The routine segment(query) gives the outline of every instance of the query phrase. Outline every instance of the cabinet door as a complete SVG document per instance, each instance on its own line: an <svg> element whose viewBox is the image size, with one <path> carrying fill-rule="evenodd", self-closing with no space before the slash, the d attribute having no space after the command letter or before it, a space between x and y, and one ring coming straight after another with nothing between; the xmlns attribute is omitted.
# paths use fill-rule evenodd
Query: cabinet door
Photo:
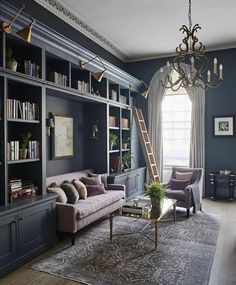
<svg viewBox="0 0 236 285"><path fill-rule="evenodd" d="M54 241L56 231L55 210L54 212L53 202L49 202L51 203L41 204L37 206L31 207L23 211L19 212L19 218L18 216L19 221L18 226L19 224L19 244L20 254L23 255L33 251L38 249L46 244Z"/></svg>
<svg viewBox="0 0 236 285"><path fill-rule="evenodd" d="M1 270L3 268L12 261L15 260L17 253L17 246L16 242L17 238L17 221L15 215L8 215L10 216L5 216L0 218L0 266Z"/></svg>
<svg viewBox="0 0 236 285"><path fill-rule="evenodd" d="M142 168L144 169L140 169L137 173L138 181L138 193L142 194L144 192L145 182L145 168Z"/></svg>
<svg viewBox="0 0 236 285"><path fill-rule="evenodd" d="M127 178L126 182L127 192L127 198L129 199L134 196L138 193L138 177L136 172L132 172L134 173L130 173Z"/></svg>

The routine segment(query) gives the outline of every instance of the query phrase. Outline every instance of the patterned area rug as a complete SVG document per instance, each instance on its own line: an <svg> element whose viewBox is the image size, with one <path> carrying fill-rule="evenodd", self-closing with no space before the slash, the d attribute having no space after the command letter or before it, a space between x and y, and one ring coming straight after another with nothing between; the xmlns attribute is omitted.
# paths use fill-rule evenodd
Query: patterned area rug
<svg viewBox="0 0 236 285"><path fill-rule="evenodd" d="M203 213L199 213L192 215L189 219L183 218L178 219L177 224L167 223L162 223L160 227L159 245L157 251L154 250L154 243L147 238L140 234L122 235L115 236L112 244L109 239L109 220L104 220L88 228L78 235L75 246L66 248L55 255L32 266L33 270L34 269L77 281L84 284L101 285L155 285L159 284L162 285L207 285L208 283L215 250L219 227L219 216ZM114 217L114 233L127 233L138 229L145 225L145 221L121 217ZM146 233L150 238L154 238L154 228L151 226L146 229Z"/></svg>

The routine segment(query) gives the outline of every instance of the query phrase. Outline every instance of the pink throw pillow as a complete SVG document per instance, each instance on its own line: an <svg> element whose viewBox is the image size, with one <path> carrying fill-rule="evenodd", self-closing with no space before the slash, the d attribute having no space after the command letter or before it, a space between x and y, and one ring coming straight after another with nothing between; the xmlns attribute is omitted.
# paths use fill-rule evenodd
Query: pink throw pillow
<svg viewBox="0 0 236 285"><path fill-rule="evenodd" d="M106 192L103 184L99 184L95 185L86 185L88 196L89 197L101 194L105 194Z"/></svg>
<svg viewBox="0 0 236 285"><path fill-rule="evenodd" d="M184 190L190 183L190 181L188 180L180 180L174 179L172 178L168 186L171 190Z"/></svg>

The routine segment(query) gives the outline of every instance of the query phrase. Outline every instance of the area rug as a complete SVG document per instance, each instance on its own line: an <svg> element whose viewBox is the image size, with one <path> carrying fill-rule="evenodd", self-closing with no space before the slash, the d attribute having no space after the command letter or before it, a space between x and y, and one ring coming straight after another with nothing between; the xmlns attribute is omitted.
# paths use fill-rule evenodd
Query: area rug
<svg viewBox="0 0 236 285"><path fill-rule="evenodd" d="M105 220L85 230L77 237L75 246L72 246L60 251L53 256L34 265L31 267L34 269L77 281L83 284L96 285L158 285L207 285L209 280L216 244L219 228L219 216L203 213L198 213L188 218L180 219L176 224L162 223L160 227L159 247L155 252L154 247L154 243L150 240L142 235L137 233L129 235L116 235L112 243L109 241L109 221ZM134 231L145 225L146 221L122 217L114 217L114 233L126 233ZM151 226L146 229L146 234L152 239L154 235L154 228Z"/></svg>

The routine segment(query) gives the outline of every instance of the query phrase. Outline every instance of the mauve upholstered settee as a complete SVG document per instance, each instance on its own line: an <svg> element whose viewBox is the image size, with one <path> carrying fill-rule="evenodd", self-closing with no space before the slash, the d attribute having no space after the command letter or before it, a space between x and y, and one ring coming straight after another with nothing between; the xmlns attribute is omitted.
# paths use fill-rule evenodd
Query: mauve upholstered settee
<svg viewBox="0 0 236 285"><path fill-rule="evenodd" d="M60 232L70 233L71 237L72 245L74 245L75 239L75 233L86 226L98 219L120 208L124 202L125 196L125 185L112 184L108 184L105 188L107 193L89 197L85 199L79 199L78 203L74 204L69 204L57 203L56 207L57 215L57 230ZM81 170L83 171L74 172L55 176L46 178L46 186L48 187L55 182L59 185L66 180L71 181L76 178L77 180L81 177L88 177L88 174L94 172L91 170Z"/></svg>

